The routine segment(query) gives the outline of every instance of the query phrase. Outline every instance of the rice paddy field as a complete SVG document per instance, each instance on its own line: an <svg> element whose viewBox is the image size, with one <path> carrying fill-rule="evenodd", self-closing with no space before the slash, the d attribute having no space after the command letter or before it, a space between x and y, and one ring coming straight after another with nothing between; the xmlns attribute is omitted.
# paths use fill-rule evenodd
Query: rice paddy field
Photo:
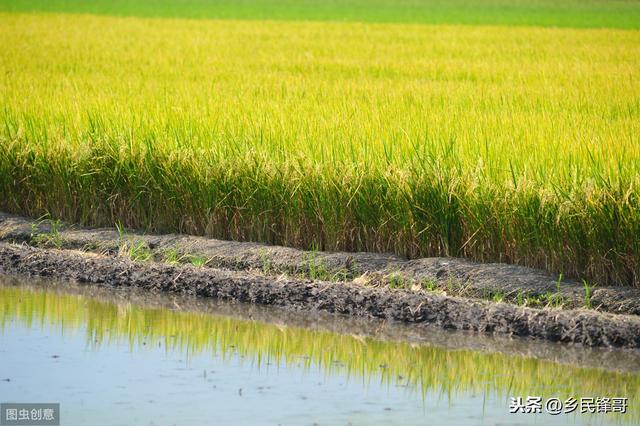
<svg viewBox="0 0 640 426"><path fill-rule="evenodd" d="M454 0L300 0L76 1L0 0L0 209L37 217L45 214L85 225L122 225L157 232L184 232L222 238L328 250L395 252L408 257L459 256L539 267L602 285L640 285L640 1Z"/></svg>

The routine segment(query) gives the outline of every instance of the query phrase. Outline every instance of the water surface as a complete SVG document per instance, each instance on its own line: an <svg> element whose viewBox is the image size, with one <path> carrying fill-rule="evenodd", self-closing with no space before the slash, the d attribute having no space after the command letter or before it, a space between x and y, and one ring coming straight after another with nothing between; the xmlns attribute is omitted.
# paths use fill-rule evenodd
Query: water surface
<svg viewBox="0 0 640 426"><path fill-rule="evenodd" d="M327 314L292 313L276 309L204 299L157 295L52 282L0 277L0 402L61 402L62 425L91 424L266 425L487 424L639 424L640 412L636 404L640 386L640 358L636 352L582 348L520 339L502 339L421 327L351 319ZM509 414L510 396L568 397L629 397L628 414L585 414Z"/></svg>

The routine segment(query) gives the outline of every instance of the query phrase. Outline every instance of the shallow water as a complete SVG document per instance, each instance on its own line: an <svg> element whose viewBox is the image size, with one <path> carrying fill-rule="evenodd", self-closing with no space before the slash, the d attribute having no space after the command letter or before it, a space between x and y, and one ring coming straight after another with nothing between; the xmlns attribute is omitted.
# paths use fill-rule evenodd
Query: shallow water
<svg viewBox="0 0 640 426"><path fill-rule="evenodd" d="M0 402L61 402L62 425L99 424L180 424L263 425L487 424L640 424L640 358L637 352L592 349L518 339L503 339L430 328L351 319L327 314L292 313L276 309L201 299L148 294L52 282L0 277ZM627 414L509 414L509 398L528 395L546 398L629 397Z"/></svg>

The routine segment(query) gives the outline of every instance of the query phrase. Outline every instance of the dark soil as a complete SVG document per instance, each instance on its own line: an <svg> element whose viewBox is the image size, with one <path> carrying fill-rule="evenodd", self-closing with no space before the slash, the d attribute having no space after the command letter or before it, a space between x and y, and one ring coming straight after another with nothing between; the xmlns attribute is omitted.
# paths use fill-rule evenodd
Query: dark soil
<svg viewBox="0 0 640 426"><path fill-rule="evenodd" d="M182 253L196 254L206 258L208 267L242 271L259 271L263 276L270 275L269 282L282 273L307 275L326 280L336 278L345 281L360 277L356 282L387 285L393 279L402 283L405 288L422 287L428 284L447 294L479 299L491 300L497 296L506 302L519 303L528 298L527 306L544 306L550 297L557 297L563 309L584 308L587 302L584 283L563 278L558 286L558 277L541 270L506 264L484 264L456 258L428 258L409 261L398 256L372 253L310 252L285 247L217 240L184 235L145 235L132 232L124 236L114 228L97 229L63 226L56 233L56 245L60 248L76 249L112 255L116 254L123 241L142 241L158 258L168 249L177 249ZM640 315L640 289L627 287L595 287L588 302L594 310L619 314ZM37 221L0 213L0 241L45 245L38 236L50 234L52 230L50 221Z"/></svg>
<svg viewBox="0 0 640 426"><path fill-rule="evenodd" d="M529 337L592 346L640 348L640 318L626 315L615 315L585 310L559 310L526 308L504 303L497 303L446 296L422 291L396 290L350 283L335 283L283 277L279 279L257 273L180 265L174 266L166 264L133 262L124 258L89 254L65 250L36 248L23 245L0 243L0 274L16 274L30 276L48 276L120 288L133 287L148 290L209 297L268 305L275 305L298 311L318 310L371 318L380 318L408 323L434 324L443 328Z"/></svg>

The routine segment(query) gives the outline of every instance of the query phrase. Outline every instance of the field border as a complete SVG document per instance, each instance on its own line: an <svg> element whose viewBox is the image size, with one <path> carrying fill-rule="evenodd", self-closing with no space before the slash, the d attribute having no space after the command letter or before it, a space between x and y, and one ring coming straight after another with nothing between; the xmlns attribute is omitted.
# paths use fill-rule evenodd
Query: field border
<svg viewBox="0 0 640 426"><path fill-rule="evenodd" d="M451 296L443 292L425 291L421 289L391 288L387 285L365 284L358 282L358 278L337 282L300 275L283 274L276 276L257 269L227 269L216 266L205 267L194 264L137 261L105 251L101 253L60 247L44 248L14 243L0 242L0 273L13 275L51 277L112 287L137 288L153 292L164 292L208 297L282 307L296 311L323 311L367 318L380 318L419 325L431 324L442 328L514 336L522 336L588 346L640 348L640 318L634 315L616 315L588 309L544 309L519 306L507 303ZM16 220L24 225L31 222L25 219L8 220L6 214L0 226L3 241L8 239L8 221L16 227ZM62 236L67 232L94 233L119 231L106 229L98 230L59 231ZM45 241L36 234L30 239L55 244L56 235L50 229L49 240ZM252 243L236 243L211 240L223 246L230 245L234 248ZM385 260L385 255L361 255L374 257L371 266ZM193 237L173 235L174 239ZM255 243L254 249L266 247ZM146 237L163 239L168 236ZM285 251L294 249L276 248Z"/></svg>
<svg viewBox="0 0 640 426"><path fill-rule="evenodd" d="M436 257L408 260L392 254L307 251L258 243L227 241L181 234L150 235L121 228L89 228L72 225L49 219L35 220L0 212L0 242L25 243L35 247L69 249L145 261L152 260L175 264L186 264L239 271L248 271L277 279L281 275L336 282L351 282L367 286L430 292L437 294L508 303L524 307L566 309L585 309L617 314L640 315L640 288L624 287L589 286L584 282L556 276L539 269L501 263L480 263L465 259Z"/></svg>

